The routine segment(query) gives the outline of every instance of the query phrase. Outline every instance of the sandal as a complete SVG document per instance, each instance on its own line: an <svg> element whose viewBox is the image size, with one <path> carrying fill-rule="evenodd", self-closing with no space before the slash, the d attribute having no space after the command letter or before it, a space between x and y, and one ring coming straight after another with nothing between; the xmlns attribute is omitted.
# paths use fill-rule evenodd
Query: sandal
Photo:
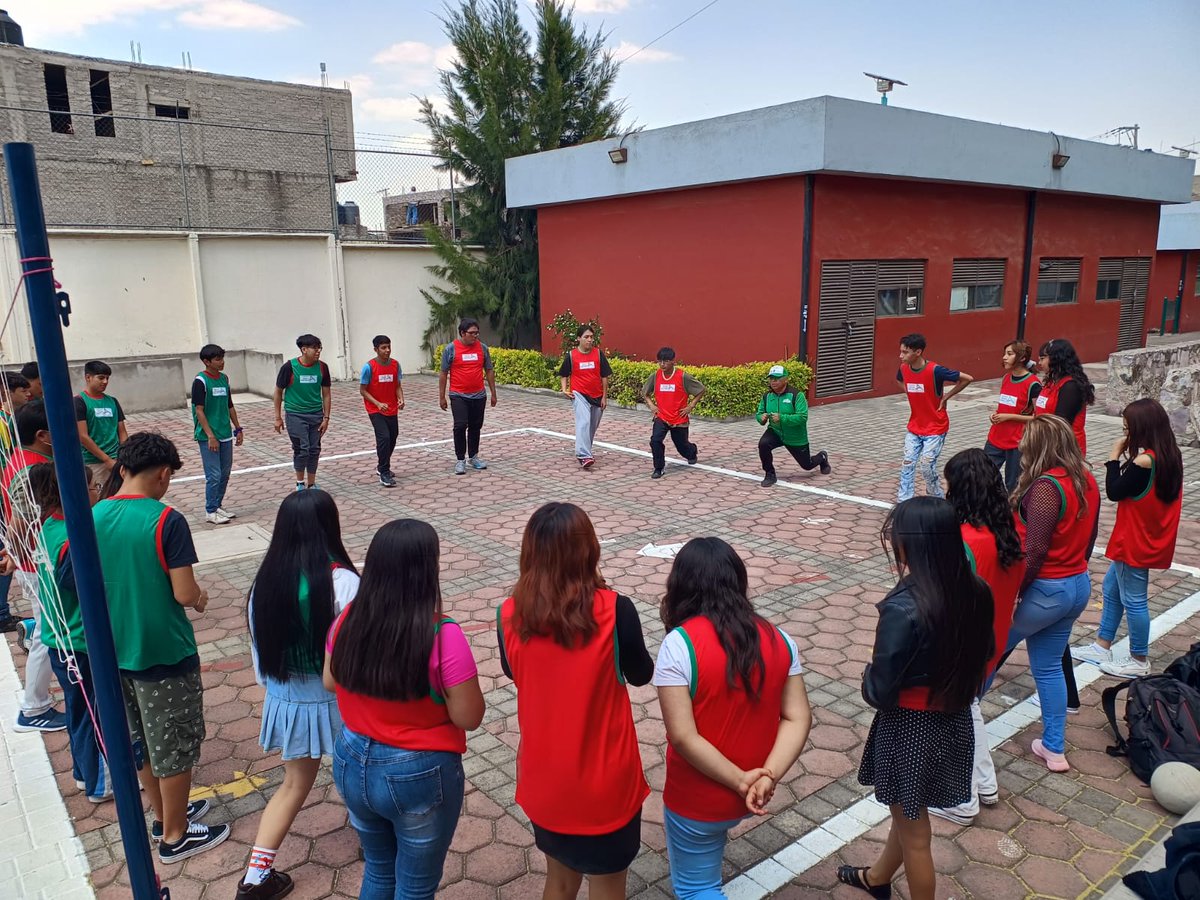
<svg viewBox="0 0 1200 900"><path fill-rule="evenodd" d="M838 881L864 891L877 900L889 900L892 896L892 889L890 883L879 885L871 885L866 878L870 867L855 867L847 865L838 867L836 875Z"/></svg>

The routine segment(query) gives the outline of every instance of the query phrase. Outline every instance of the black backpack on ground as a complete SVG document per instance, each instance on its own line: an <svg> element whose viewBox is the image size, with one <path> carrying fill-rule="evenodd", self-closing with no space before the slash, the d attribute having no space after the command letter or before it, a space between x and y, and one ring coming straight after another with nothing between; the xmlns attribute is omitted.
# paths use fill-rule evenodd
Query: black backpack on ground
<svg viewBox="0 0 1200 900"><path fill-rule="evenodd" d="M1164 762L1181 761L1200 769L1200 641L1189 652L1170 665L1164 674L1138 677L1102 691L1102 707L1118 743L1105 751L1112 756L1126 756L1134 774L1148 785L1154 770ZM1115 706L1117 694L1128 690L1125 720L1130 735L1123 739L1116 720Z"/></svg>

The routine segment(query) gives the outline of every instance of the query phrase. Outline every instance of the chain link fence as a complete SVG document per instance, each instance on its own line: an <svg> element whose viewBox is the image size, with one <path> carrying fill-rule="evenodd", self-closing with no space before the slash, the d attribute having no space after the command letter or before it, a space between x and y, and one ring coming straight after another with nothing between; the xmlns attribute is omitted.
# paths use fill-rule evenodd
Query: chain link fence
<svg viewBox="0 0 1200 900"><path fill-rule="evenodd" d="M425 225L432 224L457 240L455 182L438 157L418 152L334 147L328 134L191 120L187 107L156 107L156 117L68 112L0 106L0 141L32 141L35 146L47 223L51 226L211 231L335 233L347 240L425 243ZM0 168L0 227L13 225L6 174Z"/></svg>

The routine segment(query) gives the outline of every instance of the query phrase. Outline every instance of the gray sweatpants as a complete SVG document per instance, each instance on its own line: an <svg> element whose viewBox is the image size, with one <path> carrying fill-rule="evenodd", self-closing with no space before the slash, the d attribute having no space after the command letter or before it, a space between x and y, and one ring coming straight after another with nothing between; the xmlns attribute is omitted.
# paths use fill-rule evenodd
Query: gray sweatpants
<svg viewBox="0 0 1200 900"><path fill-rule="evenodd" d="M294 471L316 474L321 450L321 436L319 429L323 417L323 413L298 413L288 411L285 415L286 429L292 444Z"/></svg>
<svg viewBox="0 0 1200 900"><path fill-rule="evenodd" d="M574 409L576 444L575 448L577 459L589 459L593 457L593 442L603 414L601 407L592 405L580 392L574 392Z"/></svg>

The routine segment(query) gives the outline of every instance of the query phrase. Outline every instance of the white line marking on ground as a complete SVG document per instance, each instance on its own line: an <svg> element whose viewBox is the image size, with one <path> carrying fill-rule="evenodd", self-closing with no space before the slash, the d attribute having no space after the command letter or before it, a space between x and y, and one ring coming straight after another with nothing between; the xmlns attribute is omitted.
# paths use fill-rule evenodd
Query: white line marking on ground
<svg viewBox="0 0 1200 900"><path fill-rule="evenodd" d="M1173 562L1168 569L1194 577L1200 578L1200 568ZM1097 547L1093 550L1092 557L1104 557L1107 547Z"/></svg>
<svg viewBox="0 0 1200 900"><path fill-rule="evenodd" d="M85 850L75 831L59 789L41 736L36 733L17 733L12 731L23 693L7 640L0 662L0 897L51 897L75 900L95 897L87 877L89 868Z"/></svg>
<svg viewBox="0 0 1200 900"><path fill-rule="evenodd" d="M871 797L866 797L724 885L727 896L741 900L760 900L780 888L795 876L803 873L891 816L889 810ZM1040 718L1040 709L1028 698L987 723L989 747L994 750ZM1200 611L1200 590L1182 599L1151 621L1150 640L1151 645ZM1076 683L1081 690L1104 676L1098 666L1087 663L1075 665ZM1114 658L1128 655L1128 637L1113 645ZM779 866L791 873L783 882L779 880ZM1119 683L1119 679L1110 679L1113 684Z"/></svg>
<svg viewBox="0 0 1200 900"><path fill-rule="evenodd" d="M884 509L891 509L894 503L791 482L779 481L775 487L813 494L831 499ZM688 467L685 461L669 457L665 460L671 465L700 470L735 478L757 482L761 481L763 475L744 472L701 463ZM596 441L593 446L651 459L652 454L648 451L607 442ZM574 442L574 435L531 426L527 431Z"/></svg>
<svg viewBox="0 0 1200 900"><path fill-rule="evenodd" d="M291 469L292 462L285 462L244 468L231 471L231 476L254 473L279 469ZM320 457L322 462L327 462L354 458L375 455L375 449L371 449ZM395 450L414 449L452 443L452 438L411 443L397 446ZM481 438L494 437L524 433L532 429L518 428L481 434ZM173 483L184 483L204 480L204 474L173 479Z"/></svg>

